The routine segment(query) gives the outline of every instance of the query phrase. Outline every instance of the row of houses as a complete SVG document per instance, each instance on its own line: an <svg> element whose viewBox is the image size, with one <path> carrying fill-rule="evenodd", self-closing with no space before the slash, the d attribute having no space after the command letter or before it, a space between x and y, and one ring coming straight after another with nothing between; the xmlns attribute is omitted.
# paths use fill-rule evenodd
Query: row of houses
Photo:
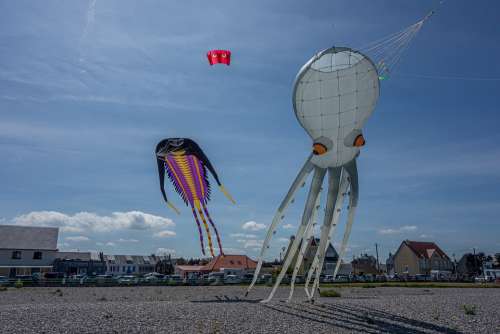
<svg viewBox="0 0 500 334"><path fill-rule="evenodd" d="M209 263L188 265L168 256L113 255L91 252L61 252L57 250L58 228L0 225L0 276L16 277L15 276L49 272L60 272L70 275L92 274L99 275L105 274L116 276L127 274L140 275L151 272L170 274L175 273L184 277L203 275L215 271L225 271L229 273L250 273L256 268L256 262L244 255L229 255L215 257ZM445 273L454 273L466 277L484 274L486 270L498 270L499 264L479 254L466 254L456 263L434 242L428 242L404 240L394 254L390 254L385 264L380 264L375 257L365 254L353 259L352 263L341 263L339 275L375 275L384 273L391 275L427 275ZM319 238L310 238L305 250L303 261L299 269L298 275L305 275L309 270L319 245ZM321 274L332 275L339 259L338 253L333 246L329 243ZM279 270L280 262L264 266L264 273ZM292 235L289 245L295 240ZM287 249L284 258L289 254Z"/></svg>
<svg viewBox="0 0 500 334"><path fill-rule="evenodd" d="M394 254L390 254L385 264L379 264L375 257L365 254L352 260L353 274L357 275L372 274L380 274L384 273L389 275L406 276L415 276L419 275L441 277L447 277L453 274L458 279L469 279L474 277L483 276L492 278L496 277L500 277L500 253L493 256L486 256L482 253L475 254L471 253L466 253L457 261L450 258L436 243L431 242L404 240L400 245Z"/></svg>
<svg viewBox="0 0 500 334"><path fill-rule="evenodd" d="M256 266L256 262L244 255L227 255L223 257L216 257L206 264L201 266L177 265L177 260L167 256L151 255L147 256L137 255L106 255L102 253L90 252L61 252L57 250L58 228L0 225L0 276L14 277L22 275L32 275L36 273L44 274L48 272L58 272L68 275L111 275L115 276L128 275L141 275L152 272L171 274L175 272L185 277L190 273L206 273L230 269L240 271L253 271Z"/></svg>

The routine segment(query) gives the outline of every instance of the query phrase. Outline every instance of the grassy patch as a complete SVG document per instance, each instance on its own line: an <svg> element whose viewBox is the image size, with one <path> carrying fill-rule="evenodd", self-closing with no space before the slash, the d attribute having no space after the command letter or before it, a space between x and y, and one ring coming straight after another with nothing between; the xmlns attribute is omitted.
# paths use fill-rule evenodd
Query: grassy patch
<svg viewBox="0 0 500 334"><path fill-rule="evenodd" d="M378 286L371 284L364 284L360 287L365 288L375 288Z"/></svg>
<svg viewBox="0 0 500 334"><path fill-rule="evenodd" d="M464 304L463 307L464 311L466 315L475 315L476 313L476 306L474 305L470 305Z"/></svg>
<svg viewBox="0 0 500 334"><path fill-rule="evenodd" d="M0 291L7 291L7 287L4 286L0 286Z"/></svg>
<svg viewBox="0 0 500 334"><path fill-rule="evenodd" d="M17 280L15 283L15 288L19 289L23 287L24 285L22 281L21 280Z"/></svg>
<svg viewBox="0 0 500 334"><path fill-rule="evenodd" d="M335 290L331 289L327 289L329 290L320 290L320 296L323 297L341 297L341 294Z"/></svg>

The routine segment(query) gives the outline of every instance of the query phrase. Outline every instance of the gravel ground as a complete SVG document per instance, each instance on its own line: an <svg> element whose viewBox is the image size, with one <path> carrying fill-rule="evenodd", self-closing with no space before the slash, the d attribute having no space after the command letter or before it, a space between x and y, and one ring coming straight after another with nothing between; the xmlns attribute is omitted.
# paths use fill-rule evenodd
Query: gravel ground
<svg viewBox="0 0 500 334"><path fill-rule="evenodd" d="M500 289L473 289L351 288L336 289L343 295L339 298L320 298L312 305L306 302L302 287L297 288L293 303L283 302L289 291L287 287L280 288L274 301L266 305L258 302L270 292L269 288L257 287L248 298L243 298L245 287L166 287L162 287L62 288L10 288L6 291L0 291L0 333L302 333L500 333ZM465 314L464 305L475 306L475 314Z"/></svg>

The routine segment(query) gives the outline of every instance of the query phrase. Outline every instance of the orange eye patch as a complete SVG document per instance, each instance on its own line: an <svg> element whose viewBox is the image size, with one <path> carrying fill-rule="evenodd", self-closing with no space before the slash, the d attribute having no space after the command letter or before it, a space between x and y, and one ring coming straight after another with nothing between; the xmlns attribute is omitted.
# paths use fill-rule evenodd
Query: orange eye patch
<svg viewBox="0 0 500 334"><path fill-rule="evenodd" d="M327 147L324 145L320 143L314 143L313 146L313 154L316 155L322 155L326 153L327 151Z"/></svg>
<svg viewBox="0 0 500 334"><path fill-rule="evenodd" d="M362 134L361 134L357 136L354 141L353 146L356 147L360 147L364 146L366 142Z"/></svg>

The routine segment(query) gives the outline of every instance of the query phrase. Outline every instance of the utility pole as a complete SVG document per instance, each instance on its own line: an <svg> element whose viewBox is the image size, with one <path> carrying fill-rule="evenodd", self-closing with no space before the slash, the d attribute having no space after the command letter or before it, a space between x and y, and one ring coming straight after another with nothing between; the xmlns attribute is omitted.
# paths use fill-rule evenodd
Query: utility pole
<svg viewBox="0 0 500 334"><path fill-rule="evenodd" d="M377 267L377 271L381 272L380 271L379 262L378 247L378 243L375 243L376 251Z"/></svg>
<svg viewBox="0 0 500 334"><path fill-rule="evenodd" d="M473 247L473 251L474 267L474 275L476 275L479 273L476 271L477 267L477 261L476 256L475 247Z"/></svg>

